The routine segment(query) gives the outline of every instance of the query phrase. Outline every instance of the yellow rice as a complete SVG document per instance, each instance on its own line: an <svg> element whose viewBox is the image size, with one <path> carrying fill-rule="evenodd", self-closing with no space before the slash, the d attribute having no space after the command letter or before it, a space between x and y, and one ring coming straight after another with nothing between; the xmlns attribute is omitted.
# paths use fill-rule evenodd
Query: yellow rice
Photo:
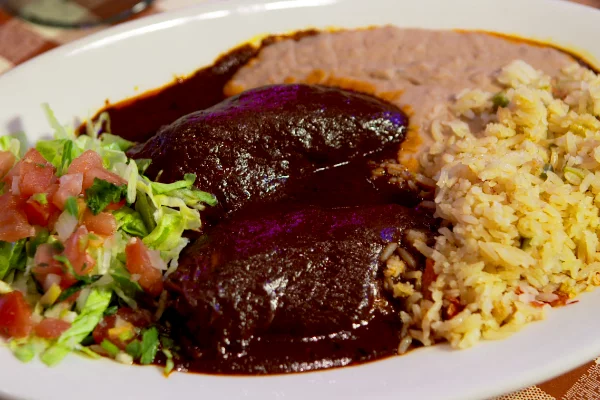
<svg viewBox="0 0 600 400"><path fill-rule="evenodd" d="M434 179L436 216L445 221L434 246L429 247L422 241L415 242L418 250L433 261L437 278L431 285L431 301L407 285L394 286L395 295L407 299L407 309L400 316L406 324L400 349L403 353L414 340L427 346L446 339L454 348L467 348L482 339L499 339L516 332L529 322L542 319L552 303L592 289L600 284L599 206L600 200L600 120L600 77L588 69L575 64L563 70L559 76L550 78L522 61L514 61L498 73L497 80L504 88L502 95L509 103L504 107L494 107L495 94L476 89L459 93L453 107L457 120L433 122L432 135L437 141L420 159L424 175ZM388 262L388 274L394 274L403 267L393 256ZM447 315L449 304L459 301L462 310L452 317Z"/></svg>

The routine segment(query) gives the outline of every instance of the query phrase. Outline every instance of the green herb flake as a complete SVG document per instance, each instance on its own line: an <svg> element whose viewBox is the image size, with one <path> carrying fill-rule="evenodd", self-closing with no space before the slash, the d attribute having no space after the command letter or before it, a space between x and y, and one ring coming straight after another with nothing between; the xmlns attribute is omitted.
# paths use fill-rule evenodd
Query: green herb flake
<svg viewBox="0 0 600 400"><path fill-rule="evenodd" d="M140 341L139 340L135 340L126 345L125 351L135 359L137 359L141 356L142 350L142 345Z"/></svg>
<svg viewBox="0 0 600 400"><path fill-rule="evenodd" d="M119 352L120 351L118 347L110 341L106 339L104 339L101 343L101 347L105 350L106 350L110 357L115 358L116 356Z"/></svg>
<svg viewBox="0 0 600 400"><path fill-rule="evenodd" d="M75 292L81 289L83 286L91 284L99 280L103 275L93 275L89 276L85 275L80 275L76 273L71 263L66 256L62 255L55 255L53 258L63 264L66 270L66 272L74 276L79 282L68 289L65 292L70 289L73 289Z"/></svg>
<svg viewBox="0 0 600 400"><path fill-rule="evenodd" d="M77 203L76 198L72 196L68 197L65 204L65 208L70 215L77 217L79 213L79 209Z"/></svg>
<svg viewBox="0 0 600 400"><path fill-rule="evenodd" d="M47 195L46 193L36 193L30 198L35 201L41 205L46 205L48 204Z"/></svg>
<svg viewBox="0 0 600 400"><path fill-rule="evenodd" d="M111 203L119 202L127 194L127 185L118 186L102 179L95 178L91 187L85 191L86 197L86 203L94 215L98 215L101 212Z"/></svg>
<svg viewBox="0 0 600 400"><path fill-rule="evenodd" d="M118 306L116 305L114 305L109 307L104 311L104 315L106 316L115 315L118 310Z"/></svg>
<svg viewBox="0 0 600 400"><path fill-rule="evenodd" d="M520 248L523 250L527 250L531 248L532 247L531 243L532 239L530 238L522 237L521 239Z"/></svg>
<svg viewBox="0 0 600 400"><path fill-rule="evenodd" d="M145 365L146 364L150 364L154 361L156 354L158 350L159 340L158 335L158 331L154 326L144 331L142 338L140 363Z"/></svg>
<svg viewBox="0 0 600 400"><path fill-rule="evenodd" d="M503 108L507 106L510 102L505 93L503 92L497 92L492 98L492 102L495 108Z"/></svg>
<svg viewBox="0 0 600 400"><path fill-rule="evenodd" d="M171 351L167 349L163 349L162 351L163 353L166 357L166 361L164 371L164 375L167 376L172 372L174 368L174 364L172 352Z"/></svg>
<svg viewBox="0 0 600 400"><path fill-rule="evenodd" d="M27 245L27 255L30 257L34 257L36 250L37 252L37 247L41 244L47 243L50 236L47 229L40 229L34 238L30 239Z"/></svg>
<svg viewBox="0 0 600 400"><path fill-rule="evenodd" d="M57 172L59 176L63 175L67 172L68 168L71 163L73 159L73 141L69 140L66 140L63 147L60 165Z"/></svg>
<svg viewBox="0 0 600 400"><path fill-rule="evenodd" d="M548 175L547 173L550 172L554 172L554 170L551 164L545 164L543 168L543 170L540 176L543 179L547 179Z"/></svg>

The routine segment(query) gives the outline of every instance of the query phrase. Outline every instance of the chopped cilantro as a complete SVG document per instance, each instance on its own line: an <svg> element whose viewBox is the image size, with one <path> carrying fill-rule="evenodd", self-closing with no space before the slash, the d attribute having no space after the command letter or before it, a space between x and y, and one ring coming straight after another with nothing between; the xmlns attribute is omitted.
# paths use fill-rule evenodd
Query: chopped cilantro
<svg viewBox="0 0 600 400"><path fill-rule="evenodd" d="M125 351L135 359L137 359L141 356L142 348L141 343L139 340L135 340L126 345Z"/></svg>
<svg viewBox="0 0 600 400"><path fill-rule="evenodd" d="M94 215L96 215L103 211L105 207L114 202L118 202L127 194L127 186L125 185L118 186L102 179L95 178L92 186L85 191L86 197L86 203Z"/></svg>
<svg viewBox="0 0 600 400"><path fill-rule="evenodd" d="M30 257L34 257L36 250L39 245L47 242L50 236L48 229L43 228L38 231L35 237L32 238L27 244L27 255Z"/></svg>
<svg viewBox="0 0 600 400"><path fill-rule="evenodd" d="M149 364L153 362L157 352L159 343L158 330L154 327L145 330L142 337L141 349L141 353L140 364Z"/></svg>
<svg viewBox="0 0 600 400"><path fill-rule="evenodd" d="M77 283L69 288L75 290L75 292L79 290L84 286L95 282L100 279L103 275L93 275L89 276L85 275L80 275L76 273L71 263L66 256L62 255L56 255L52 258L62 263L65 267L66 271L72 275L78 280L81 285L77 289Z"/></svg>

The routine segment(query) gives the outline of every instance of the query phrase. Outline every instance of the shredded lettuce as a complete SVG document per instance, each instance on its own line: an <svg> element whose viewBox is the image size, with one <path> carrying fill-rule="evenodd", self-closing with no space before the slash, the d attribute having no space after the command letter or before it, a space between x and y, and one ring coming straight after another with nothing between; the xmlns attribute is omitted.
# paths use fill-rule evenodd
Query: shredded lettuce
<svg viewBox="0 0 600 400"><path fill-rule="evenodd" d="M116 286L118 288L123 292L123 294L129 298L134 298L138 294L142 292L142 289L139 283L131 280L131 275L120 261L116 260L115 259L113 268L111 269L110 274L114 281L113 288Z"/></svg>
<svg viewBox="0 0 600 400"><path fill-rule="evenodd" d="M34 345L32 343L18 344L13 340L11 343L11 349L16 358L25 363L29 362L35 357L36 353Z"/></svg>
<svg viewBox="0 0 600 400"><path fill-rule="evenodd" d="M4 242L0 241L0 279L4 279L8 272L13 269L17 269L21 270L24 269L26 261L26 252L25 250L26 240L22 239L14 243Z"/></svg>
<svg viewBox="0 0 600 400"><path fill-rule="evenodd" d="M75 319L70 328L61 335L54 345L49 348L43 353L41 358L44 363L50 366L55 365L63 359L68 353L74 349L92 332L103 316L104 311L108 308L112 295L109 290L95 288L91 290L84 307L81 312Z"/></svg>
<svg viewBox="0 0 600 400"><path fill-rule="evenodd" d="M185 220L183 216L175 210L165 207L163 211L163 216L159 219L158 224L154 230L149 235L142 239L145 244L151 248L164 251L168 251L173 248L176 247L185 229Z"/></svg>
<svg viewBox="0 0 600 400"><path fill-rule="evenodd" d="M50 107L47 103L42 103L42 109L44 110L47 119L51 127L54 131L54 137L57 139L75 139L75 134L73 129L69 129L66 127L60 124L54 113Z"/></svg>
<svg viewBox="0 0 600 400"><path fill-rule="evenodd" d="M97 353L86 347L94 343L91 333L104 316L115 314L120 306L138 307L136 300L143 290L126 268L125 249L132 237L139 237L150 249L158 251L167 268L165 276L177 269L179 254L190 241L183 236L185 230L201 230L201 211L218 203L214 195L196 189L196 174L185 174L182 180L170 183L154 182L144 175L152 161L148 159L128 159L126 152L136 144L110 133L110 118L105 112L94 122L87 122L87 135L77 136L74 128L61 125L51 109L45 103L43 107L54 135L53 140L40 140L35 147L48 162L55 166L57 177L66 174L72 161L88 150L97 151L105 168L123 179L127 184L119 186L101 179L95 179L92 186L85 191L86 206L95 215L105 210L108 205L126 200L127 204L111 212L117 223L117 232L110 236L101 238L90 232L87 238L92 245L86 250L95 263L89 275L78 275L65 254L63 242L70 235L54 227L52 232L42 228L38 229L36 236L13 243L0 242L0 295L17 289L24 293L28 302L34 307L33 314L36 319L60 318L73 324L56 340L41 339L35 336L20 340L10 340L9 345L16 357L26 363L39 354L42 361L49 366L55 365L71 352L77 352L92 357L98 357ZM55 252L53 258L60 263L64 271L76 279L75 283L63 290L53 281L44 292L32 274L36 252L41 244L50 244ZM126 353L106 339L101 345L114 359L134 359L146 364L153 363L160 345L157 327L141 331L139 338L129 337L123 340L135 339L126 347ZM0 136L0 151L11 151L18 159L26 152L27 142L24 135ZM76 197L68 197L63 213L80 224L80 204ZM163 344L162 349L167 361L166 374L173 369L172 353ZM45 206L51 200L46 193L33 195L33 200ZM64 301L79 292L77 302Z"/></svg>
<svg viewBox="0 0 600 400"><path fill-rule="evenodd" d="M118 229L130 235L138 237L143 237L147 236L149 232L143 219L139 212L135 211L130 208L125 206L113 212L118 225Z"/></svg>
<svg viewBox="0 0 600 400"><path fill-rule="evenodd" d="M24 133L20 132L0 137L0 151L10 151L17 159L23 156L27 147L27 139Z"/></svg>
<svg viewBox="0 0 600 400"><path fill-rule="evenodd" d="M100 138L102 145L106 148L117 150L124 152L133 147L134 143L123 138L118 136L107 133L103 133Z"/></svg>
<svg viewBox="0 0 600 400"><path fill-rule="evenodd" d="M71 140L63 139L56 139L54 140L46 140L37 142L35 147L46 160L56 167L60 167L65 144Z"/></svg>

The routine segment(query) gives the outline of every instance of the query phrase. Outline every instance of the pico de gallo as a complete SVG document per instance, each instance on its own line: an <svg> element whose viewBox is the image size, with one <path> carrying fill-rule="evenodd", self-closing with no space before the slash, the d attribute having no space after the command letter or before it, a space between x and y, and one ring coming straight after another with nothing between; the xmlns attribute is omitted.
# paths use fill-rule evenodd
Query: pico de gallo
<svg viewBox="0 0 600 400"><path fill-rule="evenodd" d="M189 240L181 235L187 230L199 230L201 226L200 212L207 205L216 205L216 197L193 187L196 175L186 174L184 180L168 184L150 181L143 173L151 160L131 160L124 153L135 144L110 134L108 115L103 115L96 123L88 123L86 135L75 136L74 130L60 125L47 104L44 108L54 133L54 139L38 141L34 147L27 149L22 136L0 136L0 334L18 359L27 362L38 356L47 365L55 365L71 352L80 352L92 357L107 356L124 363L152 364L160 350L168 372L174 367L168 338L163 338L156 326L164 307L163 280L177 268L179 255ZM152 313L138 304L141 299L154 305Z"/></svg>

